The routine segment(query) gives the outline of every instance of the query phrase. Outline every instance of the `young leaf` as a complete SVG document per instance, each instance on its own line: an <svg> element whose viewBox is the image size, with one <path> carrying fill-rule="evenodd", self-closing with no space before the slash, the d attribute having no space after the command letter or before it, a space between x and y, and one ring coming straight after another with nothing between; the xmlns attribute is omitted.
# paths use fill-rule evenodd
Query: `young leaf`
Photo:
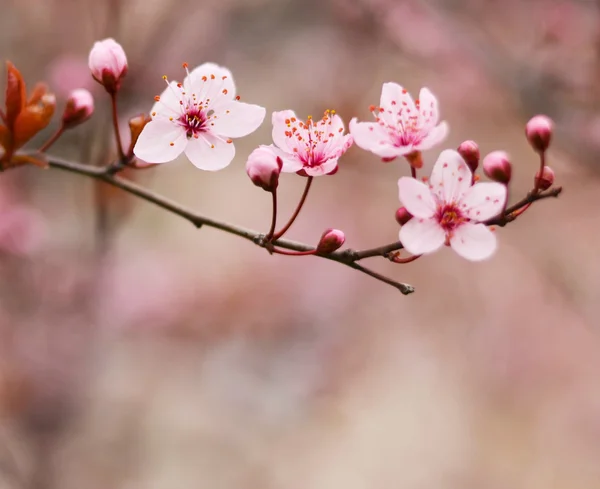
<svg viewBox="0 0 600 489"><path fill-rule="evenodd" d="M18 115L26 105L26 88L25 83L18 69L9 61L7 61L7 78L5 102L6 104L6 116L8 128L12 130Z"/></svg>

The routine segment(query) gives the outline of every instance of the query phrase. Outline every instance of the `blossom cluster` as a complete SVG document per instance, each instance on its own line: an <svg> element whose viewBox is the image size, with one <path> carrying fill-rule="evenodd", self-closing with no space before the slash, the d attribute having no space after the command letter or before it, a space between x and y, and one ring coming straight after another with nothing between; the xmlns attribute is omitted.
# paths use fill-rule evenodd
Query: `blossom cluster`
<svg viewBox="0 0 600 489"><path fill-rule="evenodd" d="M440 153L429 177L420 177L424 162L423 153L443 143L449 132L448 122L440 120L438 100L428 88L422 88L416 100L399 83L387 82L382 85L379 104L368 107L374 120L361 122L357 117L351 118L347 131L343 120L335 110L327 109L320 118L298 116L292 109L276 110L271 113L272 141L262 144L249 154L246 161L246 171L252 183L273 195L273 210L270 230L258 241L273 254L330 256L345 243L344 232L334 229L326 229L316 247L306 250L282 249L278 244L300 213L314 178L338 173L344 155L353 145L374 155L383 162L406 161L411 176L400 176L397 183L401 206L396 212L396 221L400 226L398 242L380 253L396 263L407 263L447 246L465 259L477 261L489 258L497 249L497 239L493 224L504 225L521 215L554 182L554 173L546 163L546 154L553 132L552 120L540 115L531 119L525 129L526 137L540 158L540 168L535 176L529 198L508 209L508 188L512 175L510 157L504 151L495 151L482 158L481 166L488 181L482 181L477 172L480 165L479 147L472 141L465 141L456 149L444 149ZM130 118L131 143L126 151L122 146L117 119L117 94L128 71L127 57L122 47L111 38L95 43L89 55L89 67L93 78L102 85L111 98L119 159L106 170L115 173L125 168L147 168L172 161L184 154L196 168L215 172L229 166L236 154L234 140L251 134L263 124L267 111L263 106L241 101L232 73L227 68L208 61L193 69L183 62L184 76L181 82L163 77L166 86L148 113ZM4 151L0 160L2 168L30 162L45 163L41 160L15 152L49 123L57 103L44 84L36 86L28 99L21 74L9 63L5 111L1 113L4 125L0 125L0 143ZM59 130L38 150L43 154L63 133L89 119L94 111L94 99L86 89L72 91L65 106ZM295 211L286 224L277 232L277 194L281 172L295 174L307 180L305 190ZM409 257L400 257L402 248L410 253Z"/></svg>

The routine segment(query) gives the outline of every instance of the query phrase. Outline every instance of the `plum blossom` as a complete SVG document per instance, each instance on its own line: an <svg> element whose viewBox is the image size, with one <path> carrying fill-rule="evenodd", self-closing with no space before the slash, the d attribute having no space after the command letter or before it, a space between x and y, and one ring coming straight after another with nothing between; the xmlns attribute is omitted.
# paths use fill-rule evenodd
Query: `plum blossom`
<svg viewBox="0 0 600 489"><path fill-rule="evenodd" d="M401 227L399 238L405 248L412 254L427 254L436 251L444 244L451 246L460 256L473 261L484 260L493 254L497 246L495 233L488 228L483 222L498 215L504 207L507 197L507 190L505 185L495 182L489 182L472 184L472 173L462 157L455 150L445 150L440 155L433 169L428 185L413 178L403 177L398 181L400 200L406 208L414 217Z"/></svg>
<svg viewBox="0 0 600 489"><path fill-rule="evenodd" d="M270 146L273 152L283 160L282 172L297 172L303 175L316 176L336 173L338 166L338 160L352 144L352 138L349 134L344 135L344 125L342 119L332 110L325 111L323 118L316 122L309 116L306 122L299 120L293 110L286 110L278 112L274 112L272 116L273 129L272 134L273 140L276 146Z"/></svg>
<svg viewBox="0 0 600 489"><path fill-rule="evenodd" d="M385 159L392 159L399 156L405 156L415 152L429 149L444 140L448 132L448 126L445 121L438 124L439 118L438 103L436 97L426 88L422 88L418 100L414 101L406 89L395 83L391 82L383 84L379 107L371 106L370 109L377 122L358 122L356 118L352 119L349 125L350 132L358 146L375 154Z"/></svg>
<svg viewBox="0 0 600 489"><path fill-rule="evenodd" d="M255 131L263 122L266 112L264 108L259 106L240 102L236 94L236 90L231 72L227 69L211 63L204 63L192 71L187 71L187 64L183 64L188 74L182 83L167 81L167 87L160 97L156 97L156 102L151 111L152 121L145 125L134 147L134 154L139 158L149 163L165 163L173 160L184 152L190 161L198 168L210 171L219 170L229 165L235 156L235 149L232 139L245 136Z"/></svg>

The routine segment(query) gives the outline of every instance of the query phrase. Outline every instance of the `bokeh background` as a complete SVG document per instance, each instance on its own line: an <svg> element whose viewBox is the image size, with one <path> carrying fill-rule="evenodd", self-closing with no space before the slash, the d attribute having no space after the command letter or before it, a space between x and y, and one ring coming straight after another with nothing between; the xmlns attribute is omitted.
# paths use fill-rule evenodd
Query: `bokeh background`
<svg viewBox="0 0 600 489"><path fill-rule="evenodd" d="M445 148L473 138L484 153L504 148L514 161L513 197L525 195L538 163L524 136L524 123L535 113L546 113L556 120L556 136L548 159L565 191L559 199L540 202L499 234L501 248L491 261L473 265L447 250L404 266L373 258L369 266L418 288L410 297L341 265L314 258L272 256L247 241L207 228L199 230L177 217L85 178L56 170L20 169L0 174L0 487L43 489L169 489L176 488L239 489L359 489L376 487L418 489L597 489L600 485L600 192L597 157L600 151L600 5L593 1L531 0L0 0L0 54L19 66L29 84L46 79L62 103L72 88L86 87L95 93L97 111L89 123L66 134L51 152L96 166L115 157L106 93L88 75L87 54L94 41L112 35L126 48L130 69L120 97L122 122L149 108L164 86L161 75L182 79L181 63L217 62L232 69L242 99L275 110L291 108L306 116L332 107L347 121L354 115L365 121L384 81L397 81L415 93L424 85L438 95L443 118L452 127ZM289 237L313 244L327 226L343 229L352 248L372 247L397 240L397 178L409 170L399 162L386 164L355 146L344 157L338 175L316 179L307 204ZM269 119L255 134L237 141L235 163L219 173L200 172L184 160L126 176L203 213L264 231L270 220L269 196L251 184L244 171L245 158L258 143L271 143ZM283 214L291 212L301 192L304 179L286 174L279 185ZM425 154L427 171L436 159L436 150Z"/></svg>

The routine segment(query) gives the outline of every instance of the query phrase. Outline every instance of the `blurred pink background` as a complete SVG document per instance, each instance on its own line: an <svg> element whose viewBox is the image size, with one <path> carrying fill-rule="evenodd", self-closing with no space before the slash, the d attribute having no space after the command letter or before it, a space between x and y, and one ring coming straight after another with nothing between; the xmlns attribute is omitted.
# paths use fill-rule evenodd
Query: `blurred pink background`
<svg viewBox="0 0 600 489"><path fill-rule="evenodd" d="M231 68L242 99L274 110L292 108L304 116L333 108L345 119L369 119L368 104L377 104L382 82L396 81L415 93L424 85L438 95L443 118L450 123L450 136L443 147L456 148L464 139L475 139L484 153L501 148L511 153L514 164L513 197L529 190L538 161L523 136L525 121L538 112L555 118L557 131L548 159L565 191L559 199L539 202L515 223L499 231L500 249L491 262L469 263L447 250L404 266L373 258L364 264L418 288L410 297L350 269L318 258L272 256L247 241L207 228L198 230L177 216L76 175L27 167L0 176L0 488L73 489L137 488L358 489L379 487L421 489L597 489L600 485L600 231L598 164L600 139L600 7L593 2L548 0L409 0L0 0L1 57L14 61L29 83L48 80L61 103L73 87L93 90L98 108L90 122L66 134L51 153L98 166L115 157L107 96L88 74L87 54L94 41L111 35L123 45L130 61L120 100L122 120L148 110L165 85L161 77L182 78L181 63L216 62ZM366 248L396 241L397 178L408 173L405 163L386 163L354 146L343 158L338 175L315 180L307 205L288 237L313 244L328 226L345 230L349 247ZM127 176L207 215L266 231L270 217L270 196L253 186L243 170L246 157L258 144L271 142L269 116L257 133L236 142L237 159L221 173L202 172L182 161ZM286 174L279 185L284 215L292 211L305 181ZM438 153L425 153L427 172Z"/></svg>

